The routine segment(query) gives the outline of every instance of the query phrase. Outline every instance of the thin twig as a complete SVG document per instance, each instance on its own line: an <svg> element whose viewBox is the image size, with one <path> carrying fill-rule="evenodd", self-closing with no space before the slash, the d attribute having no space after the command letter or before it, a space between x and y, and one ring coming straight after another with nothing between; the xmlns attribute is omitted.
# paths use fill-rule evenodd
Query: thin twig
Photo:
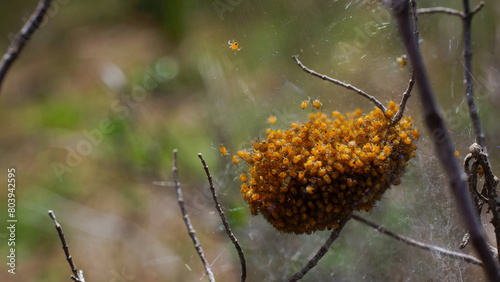
<svg viewBox="0 0 500 282"><path fill-rule="evenodd" d="M325 75L318 73L315 71L308 68L302 64L298 58L295 55L291 57L295 60L295 61L305 72L322 79L335 84L356 92L357 93L373 102L377 107L381 109L385 116L387 110L384 105L377 100L377 99L363 91L351 85L329 77Z"/></svg>
<svg viewBox="0 0 500 282"><path fill-rule="evenodd" d="M413 88L415 81L415 77L413 71L407 88L403 94L402 97L397 113L396 113L391 122L391 126L393 126L399 122L403 116L407 101L411 96L411 92Z"/></svg>
<svg viewBox="0 0 500 282"><path fill-rule="evenodd" d="M356 214L352 214L352 218L367 225L372 227L381 233L389 236L399 241L403 242L407 244L433 253L440 254L445 256L463 261L481 266L483 266L482 262L478 259L474 257L469 255L451 251L432 245L426 244L404 236L399 235L388 230Z"/></svg>
<svg viewBox="0 0 500 282"><path fill-rule="evenodd" d="M437 155L450 182L450 187L457 201L457 205L461 212L466 225L470 233L471 240L480 257L484 264L486 273L488 277L491 281L500 281L500 274L498 265L491 253L486 242L483 231L475 213L469 193L464 173L460 168L454 154L454 148L446 127L440 114L430 82L426 72L422 57L419 52L411 26L409 15L408 1L404 0L392 0L392 8L400 30L401 35L413 68L415 72L416 81L420 94L426 126L431 134L435 147Z"/></svg>
<svg viewBox="0 0 500 282"><path fill-rule="evenodd" d="M196 233L188 215L184 205L184 201L182 193L179 179L178 175L177 162L177 151L176 148L173 152L173 166L172 171L175 184L175 189L177 194L177 198L183 217L185 223L188 230L189 235L193 242L195 248L197 252L201 259L210 282L215 281L214 275L206 258L204 254L203 249L196 235Z"/></svg>
<svg viewBox="0 0 500 282"><path fill-rule="evenodd" d="M22 28L11 43L7 51L4 55L0 64L0 92L1 90L2 82L7 72L14 61L15 61L25 45L32 35L37 29L42 21L45 15L47 10L50 5L52 0L40 0L40 1L36 9L29 19Z"/></svg>
<svg viewBox="0 0 500 282"><path fill-rule="evenodd" d="M466 98L468 105L470 117L472 122L475 133L476 138L476 142L486 151L485 142L485 137L483 132L481 126L479 118L478 110L475 105L474 98L472 78L472 53L471 30L472 13L471 13L468 0L463 0L464 11L462 19L463 25L463 42L464 74L465 90Z"/></svg>
<svg viewBox="0 0 500 282"><path fill-rule="evenodd" d="M462 18L466 17L466 15L462 12L454 9L443 7L433 7L431 8L422 8L417 10L418 15L419 14L424 14L441 13L458 16ZM481 10L485 4L482 0L471 12L470 10L470 14L474 14Z"/></svg>
<svg viewBox="0 0 500 282"><path fill-rule="evenodd" d="M310 259L306 266L305 266L298 272L286 280L288 282L292 282L300 280L307 272L317 265L318 261L325 255L333 242L339 237L340 233L350 218L351 213L347 214L339 223L339 227L333 230L329 237L318 251L313 258Z"/></svg>
<svg viewBox="0 0 500 282"><path fill-rule="evenodd" d="M456 16L463 17L463 13L460 11L454 9L443 7L433 7L431 8L421 8L416 11L418 12L416 13L421 14L442 13Z"/></svg>
<svg viewBox="0 0 500 282"><path fill-rule="evenodd" d="M74 263L67 244L66 239L61 226L57 221L54 212L51 210L49 210L48 213L50 217L53 221L56 229L60 238L65 255L68 262L70 266L73 275L70 276L72 280L80 282L85 282L85 279L83 275L83 271L82 270L78 270Z"/></svg>
<svg viewBox="0 0 500 282"><path fill-rule="evenodd" d="M472 9L471 14L475 14L476 13L480 10L482 9L485 4L482 0L476 7Z"/></svg>
<svg viewBox="0 0 500 282"><path fill-rule="evenodd" d="M218 198L213 184L212 177L210 173L207 165L201 153L198 154L198 155L204 167L209 183L212 194L215 204L217 210L225 228L226 233L234 245L237 251L240 261L242 270L241 279L242 282L246 280L246 263L242 249L233 233L230 228L229 224L221 207L218 201Z"/></svg>

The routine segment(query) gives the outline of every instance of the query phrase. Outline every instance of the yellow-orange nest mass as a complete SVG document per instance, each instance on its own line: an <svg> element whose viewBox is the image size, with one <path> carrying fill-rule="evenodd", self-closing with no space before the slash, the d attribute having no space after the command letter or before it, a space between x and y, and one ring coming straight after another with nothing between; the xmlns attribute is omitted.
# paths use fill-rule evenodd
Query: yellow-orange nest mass
<svg viewBox="0 0 500 282"><path fill-rule="evenodd" d="M357 210L370 210L391 185L398 185L408 161L414 156L415 142L419 135L418 131L412 128L412 117L404 117L392 127L390 119L398 109L392 100L385 115L378 107L366 116L359 109L344 116L336 111L332 113L333 119L321 112L311 113L308 122L300 124L293 121L289 129L275 130L267 129L267 140L254 142L251 151L238 151L237 156L233 156L233 162L239 163L238 158L249 164L248 173L239 175L242 182L241 191L244 199L249 205L254 216L260 213L278 230L287 233L311 233L318 230L331 229L338 226L338 222L351 212Z"/></svg>

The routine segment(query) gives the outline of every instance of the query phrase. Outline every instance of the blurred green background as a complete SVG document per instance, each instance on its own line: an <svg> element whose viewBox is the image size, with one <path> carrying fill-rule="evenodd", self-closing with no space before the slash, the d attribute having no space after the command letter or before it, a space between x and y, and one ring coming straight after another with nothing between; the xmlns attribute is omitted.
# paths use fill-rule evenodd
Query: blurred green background
<svg viewBox="0 0 500 282"><path fill-rule="evenodd" d="M7 274L8 234L5 228L0 229L0 253L4 261L0 281L69 281L70 271L53 224L46 212L52 208L63 227L76 265L82 269L88 281L205 281L203 268L185 228L176 199L171 174L173 148L179 149L179 174L189 214L218 281L235 281L239 279L240 267L236 252L225 234L212 202L203 168L197 156L201 152L211 169L222 206L246 255L249 281L280 281L299 270L329 236L328 231L298 236L278 233L260 216L252 217L240 195L237 177L244 169L219 154L219 145L224 144L232 154L265 134L267 116L274 115L279 119L274 128L286 127L293 121L303 121L311 110L300 110L300 103L309 97L321 99L325 111L372 110L373 104L348 91L305 74L290 57L297 54L306 66L365 90L386 104L391 100L399 101L409 78L409 68L401 69L396 60L404 51L390 14L376 1L86 1L54 0L48 16L5 78L0 98L0 118L3 129L0 133L1 175L4 191L0 193L0 221L7 224L7 169L15 166L17 184L16 275ZM305 281L456 281L481 281L484 277L480 267L417 250L379 234L364 225L351 221L316 268L304 277ZM422 133L418 144L417 157L411 161L401 185L391 189L373 211L361 214L403 235L457 251L464 229L422 121L418 96L415 90L406 110ZM434 87L457 149L463 159L474 139L464 99L461 23L460 18L443 15L421 15L420 20L421 46ZM472 35L476 101L487 140L494 172L500 176L500 130L498 126L500 99L499 57L500 3L489 1L484 9L474 17ZM0 3L0 53L6 50L13 36L36 7L37 1L20 0ZM457 1L419 1L419 7L443 6L460 9ZM237 40L242 49L236 53L228 48L228 40ZM165 186L152 185L156 181L164 181ZM491 228L486 226L489 238L493 238ZM469 246L465 252L474 254Z"/></svg>

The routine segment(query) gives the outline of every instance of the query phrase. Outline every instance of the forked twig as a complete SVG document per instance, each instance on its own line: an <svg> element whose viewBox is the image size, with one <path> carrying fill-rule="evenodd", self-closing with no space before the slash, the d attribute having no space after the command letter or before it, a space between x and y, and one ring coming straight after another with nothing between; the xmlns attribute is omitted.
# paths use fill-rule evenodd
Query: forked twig
<svg viewBox="0 0 500 282"><path fill-rule="evenodd" d="M226 233L234 245L237 251L240 261L242 270L241 279L242 282L246 280L246 263L242 249L238 242L238 241L230 229L229 224L221 207L218 201L218 198L213 184L212 177L210 173L207 165L201 153L198 154L198 155L204 167L209 183L212 194L215 204L217 210L225 228Z"/></svg>
<svg viewBox="0 0 500 282"><path fill-rule="evenodd" d="M383 104L379 102L376 98L357 88L349 84L340 81L329 77L325 75L318 73L315 71L310 69L303 65L297 57L296 55L292 56L292 57L295 61L305 72L322 79L335 84L343 87L353 91L362 96L370 100L371 101L385 114L387 110Z"/></svg>
<svg viewBox="0 0 500 282"><path fill-rule="evenodd" d="M177 152L176 148L173 152L173 166L172 171L175 184L175 188L179 205L183 216L184 221L188 230L189 235L193 242L195 248L204 266L207 275L210 282L215 281L214 275L206 258L204 254L203 249L196 235L196 233L188 215L184 205L184 201L181 189L178 175L177 162Z"/></svg>
<svg viewBox="0 0 500 282"><path fill-rule="evenodd" d="M50 6L51 0L40 0L39 4L34 12L30 17L23 27L15 37L8 48L7 52L4 55L0 64L0 92L1 90L2 82L7 72L14 61L15 61L25 45L35 31L39 26L42 21L45 14L49 6Z"/></svg>
<svg viewBox="0 0 500 282"><path fill-rule="evenodd" d="M468 189L464 174L461 170L454 155L454 147L435 100L435 96L430 83L421 54L418 51L418 44L415 39L411 26L408 1L404 0L392 0L391 3L393 12L399 27L401 35L413 68L415 72L416 82L418 85L426 125L432 136L436 151L438 157L450 182L450 188L453 193L466 225L470 233L471 240L480 257L484 264L486 274L491 281L500 281L500 276L498 264L493 257L486 242L483 231L475 212L472 202L468 193Z"/></svg>
<svg viewBox="0 0 500 282"><path fill-rule="evenodd" d="M453 9L444 7L434 7L430 8L421 8L417 10L418 15L419 14L423 14L442 13L457 16L458 16L464 19L465 15L463 12ZM481 2L469 13L474 14L480 10L485 4L482 0Z"/></svg>
<svg viewBox="0 0 500 282"><path fill-rule="evenodd" d="M463 261L481 266L484 264L478 259L472 256L460 253L447 250L436 246L423 243L415 240L392 232L356 214L352 214L352 218L369 226L373 227L377 231L381 233L389 236L397 240L418 248L429 251L433 253L440 254L445 256Z"/></svg>
<svg viewBox="0 0 500 282"><path fill-rule="evenodd" d="M72 271L73 275L71 275L71 279L75 281L81 282L85 282L85 279L83 275L83 270L78 270L74 263L67 244L65 236L62 229L61 225L57 222L56 217L53 211L49 209L48 213L50 217L54 222L57 231L60 238L65 255L68 262Z"/></svg>
<svg viewBox="0 0 500 282"><path fill-rule="evenodd" d="M286 280L288 282L292 282L300 280L307 272L317 265L318 261L325 255L333 242L339 237L340 233L350 218L351 213L347 214L339 223L339 227L333 230L329 237L313 258L310 259L306 266L305 266L298 272Z"/></svg>

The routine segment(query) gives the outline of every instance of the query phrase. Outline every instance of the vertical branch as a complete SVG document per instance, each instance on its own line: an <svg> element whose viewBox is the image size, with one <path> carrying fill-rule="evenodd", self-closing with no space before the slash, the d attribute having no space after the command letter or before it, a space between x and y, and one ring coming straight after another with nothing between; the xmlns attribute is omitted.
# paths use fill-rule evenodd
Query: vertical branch
<svg viewBox="0 0 500 282"><path fill-rule="evenodd" d="M175 184L175 188L179 205L183 216L184 221L188 230L189 235L193 242L195 248L202 261L204 267L210 282L215 281L214 275L207 260L205 256L201 245L196 235L196 233L191 222L184 205L184 201L182 193L178 176L177 161L177 151L176 148L173 152L173 166L172 171Z"/></svg>
<svg viewBox="0 0 500 282"><path fill-rule="evenodd" d="M399 27L401 35L409 56L415 75L420 94L426 126L430 132L435 145L436 153L450 182L450 187L455 197L465 223L469 230L470 234L471 240L485 266L485 270L488 277L491 281L500 281L500 277L499 268L497 263L490 252L478 219L475 213L469 193L464 173L462 172L454 155L453 145L443 120L439 112L438 106L434 98L434 94L429 81L422 58L418 50L417 44L410 23L408 1L404 0L392 0L391 3L393 12Z"/></svg>
<svg viewBox="0 0 500 282"><path fill-rule="evenodd" d="M481 126L479 118L478 110L475 105L474 98L472 78L472 58L471 35L471 22L473 14L470 10L469 0L462 0L464 9L462 17L463 27L463 41L464 75L465 89L466 95L466 99L468 104L470 117L474 128L476 138L476 142L486 151L485 137L483 132Z"/></svg>
<svg viewBox="0 0 500 282"><path fill-rule="evenodd" d="M198 155L204 167L209 183L212 194L215 204L217 210L225 228L226 233L234 245L237 251L240 261L242 270L241 279L242 282L246 281L246 262L241 247L238 242L238 241L230 229L229 224L221 207L218 201L218 197L217 197L213 183L212 178L207 165L201 153L198 154Z"/></svg>
<svg viewBox="0 0 500 282"><path fill-rule="evenodd" d="M339 227L333 230L329 237L318 251L314 257L310 259L306 266L285 281L289 282L294 282L299 280L304 277L307 272L317 265L318 262L327 252L332 243L339 237L340 233L350 218L352 213L347 214L339 223Z"/></svg>
<svg viewBox="0 0 500 282"><path fill-rule="evenodd" d="M78 270L74 263L67 244L66 239L61 226L57 221L54 212L51 210L49 210L48 213L50 217L54 222L57 231L60 238L65 255L68 262L72 271L73 275L71 275L71 279L75 281L81 282L85 282L85 279L83 275L83 271L82 270Z"/></svg>
<svg viewBox="0 0 500 282"><path fill-rule="evenodd" d="M39 26L42 21L45 14L49 6L50 6L51 0L40 0L40 1L36 9L29 19L20 31L15 37L7 51L4 55L0 64L0 89L1 91L2 82L7 72L14 61L15 61L25 45L35 31Z"/></svg>
<svg viewBox="0 0 500 282"><path fill-rule="evenodd" d="M476 144L471 145L471 152L474 156L473 148L474 150L480 152L475 154L481 157L482 165L483 170L491 172L491 169L487 152L484 133L482 130L478 112L478 110L475 105L474 98L472 78L472 58L471 35L471 23L473 15L485 4L482 2L471 11L470 8L469 0L462 0L464 9L462 17L463 27L463 35L464 45L463 49L465 86L466 98L468 105L470 117L474 128L476 139ZM499 201L497 187L498 180L494 181L494 176L492 173L486 174L485 172L486 179L485 184L487 187L489 209L492 213L493 219L491 222L495 230L497 245L498 250L500 247L500 218Z"/></svg>
<svg viewBox="0 0 500 282"><path fill-rule="evenodd" d="M402 100L401 101L397 112L391 121L391 126L393 126L399 122L403 116L406 105L407 100L410 98L411 94L415 81L415 75L413 70L412 68L411 77L409 81L407 89L405 91L402 96ZM411 0L412 9L413 13L414 25L414 34L417 44L419 40L418 19L416 6L416 2L413 0ZM419 49L418 44L417 47Z"/></svg>

